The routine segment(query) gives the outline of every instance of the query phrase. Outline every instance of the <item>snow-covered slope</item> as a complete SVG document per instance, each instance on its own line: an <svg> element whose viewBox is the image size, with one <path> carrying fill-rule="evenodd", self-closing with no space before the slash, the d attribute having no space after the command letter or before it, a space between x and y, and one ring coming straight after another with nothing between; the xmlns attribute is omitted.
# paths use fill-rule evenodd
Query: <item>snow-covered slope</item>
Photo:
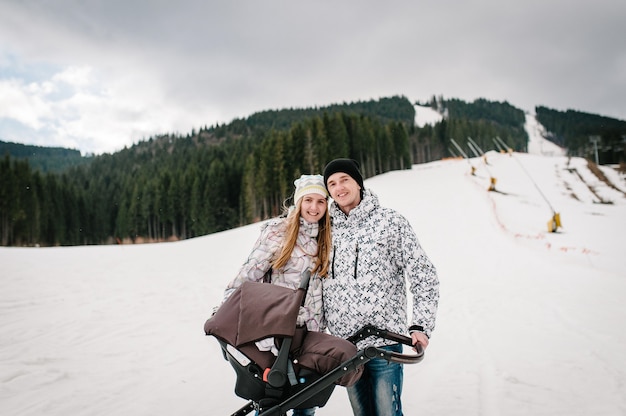
<svg viewBox="0 0 626 416"><path fill-rule="evenodd" d="M412 223L424 248L437 266L441 282L441 300L436 329L423 362L405 368L404 405L406 415L616 415L625 415L626 346L626 274L622 263L626 255L626 196L612 193L613 204L596 203L581 179L587 176L585 162L575 157L488 153L485 159L449 160L413 166L412 170L391 172L366 180L365 185L378 194L383 204L400 210ZM25 416L196 415L227 415L245 402L234 394L234 372L223 359L216 342L203 334L203 323L220 300L226 283L235 275L259 234L258 224L186 241L148 245L56 248L0 248L0 414ZM319 415L350 415L345 390L337 388L328 405L318 411ZM558 233L548 233L546 224L555 210L561 215L563 226ZM487 192L491 177L497 178L496 192ZM604 194L606 185L596 183L596 192ZM573 166L581 175L570 173Z"/></svg>
<svg viewBox="0 0 626 416"><path fill-rule="evenodd" d="M537 155L552 156L562 156L566 154L566 150L562 148L546 139L547 133L545 127L538 122L535 114L526 113L525 129L529 137L528 150L527 148L528 153Z"/></svg>
<svg viewBox="0 0 626 416"><path fill-rule="evenodd" d="M443 119L443 115L435 110L428 106L414 105L415 111L415 126L422 127L427 124L433 125L435 124Z"/></svg>

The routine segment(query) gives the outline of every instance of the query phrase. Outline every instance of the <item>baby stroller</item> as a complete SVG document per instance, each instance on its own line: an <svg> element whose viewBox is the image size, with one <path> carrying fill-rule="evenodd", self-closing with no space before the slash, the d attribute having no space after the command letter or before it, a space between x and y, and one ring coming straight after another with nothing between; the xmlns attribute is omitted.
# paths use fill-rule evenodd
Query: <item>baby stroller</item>
<svg viewBox="0 0 626 416"><path fill-rule="evenodd" d="M246 282L236 290L204 325L206 335L214 336L220 344L224 357L236 372L235 394L250 401L231 416L246 415L258 410L260 416L284 416L288 410L298 408L323 407L330 397L336 385L349 386L357 382L360 377L363 365L374 358L406 364L419 363L423 357L423 350L418 347L416 354L401 354L374 347L357 350L355 343L370 336L374 336L411 346L411 338L367 325L346 340L322 332L308 332L296 325L299 308L303 301L310 275L306 273L303 277L300 287L295 290L267 283ZM278 352L277 357L271 351L260 351L255 342L273 336Z"/></svg>

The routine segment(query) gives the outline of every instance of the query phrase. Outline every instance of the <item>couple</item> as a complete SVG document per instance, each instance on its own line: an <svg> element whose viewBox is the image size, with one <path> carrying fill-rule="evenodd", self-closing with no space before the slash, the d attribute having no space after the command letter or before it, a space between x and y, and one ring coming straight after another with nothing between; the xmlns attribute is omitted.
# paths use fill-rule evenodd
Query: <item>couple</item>
<svg viewBox="0 0 626 416"><path fill-rule="evenodd" d="M358 163L351 159L335 159L326 166L323 175L303 175L295 181L294 208L286 218L272 219L264 226L251 254L237 276L226 288L225 299L245 281L261 281L269 271L272 283L293 288L299 287L301 273L311 271L310 285L298 317L298 325L306 325L309 331L327 331L338 337L347 338L365 325L369 324L401 334L409 332L414 344L420 343L425 349L434 326L439 294L436 270L421 247L409 222L396 211L380 206L376 195L365 189ZM347 390L354 416L387 415L402 416L401 397L403 373L402 365L381 360L372 360L366 364L361 379ZM370 344L401 353L402 345L390 345L381 339L370 338L356 345L360 349ZM413 297L412 325L407 328L407 281ZM294 409L293 415L314 415L314 409ZM333 201L328 207L329 194Z"/></svg>

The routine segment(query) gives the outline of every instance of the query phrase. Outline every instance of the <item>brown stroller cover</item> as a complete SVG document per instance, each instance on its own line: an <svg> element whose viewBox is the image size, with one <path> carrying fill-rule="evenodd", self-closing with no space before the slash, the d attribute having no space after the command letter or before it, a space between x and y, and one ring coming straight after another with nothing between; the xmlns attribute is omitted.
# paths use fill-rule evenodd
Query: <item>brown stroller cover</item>
<svg viewBox="0 0 626 416"><path fill-rule="evenodd" d="M355 344L347 340L324 333L316 332L309 332L304 328L297 328L296 322L300 306L305 293L304 288L292 289L268 283L245 282L226 300L212 317L205 322L204 329L206 334L214 336L232 346L249 358L263 369L270 368L277 357L269 351L260 351L254 342L273 336L279 345L286 339L292 340L289 350L292 363L296 369L305 368L312 370L322 375L332 370L358 353ZM334 383L344 386L350 386L358 381L362 371L355 371L346 374Z"/></svg>

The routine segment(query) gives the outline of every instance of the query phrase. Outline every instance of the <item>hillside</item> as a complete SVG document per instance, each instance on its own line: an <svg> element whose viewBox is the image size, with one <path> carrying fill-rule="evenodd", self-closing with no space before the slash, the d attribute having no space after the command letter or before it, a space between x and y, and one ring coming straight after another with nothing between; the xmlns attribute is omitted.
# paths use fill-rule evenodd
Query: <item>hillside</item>
<svg viewBox="0 0 626 416"><path fill-rule="evenodd" d="M20 160L28 160L29 166L33 169L45 173L61 173L71 168L88 164L94 157L83 157L78 150L69 149L57 147L48 147L29 145L0 141L0 157L8 156Z"/></svg>
<svg viewBox="0 0 626 416"><path fill-rule="evenodd" d="M616 119L599 115L580 112L574 110L560 111L544 107L539 105L536 109L537 119L545 128L547 132L547 138L563 147L569 149L570 154L580 156L584 155L592 159L597 160L599 164L616 164L625 162L626 121Z"/></svg>
<svg viewBox="0 0 626 416"><path fill-rule="evenodd" d="M623 264L626 230L626 200L601 183L586 182L590 174L584 159L519 153L505 154L489 152L484 159L436 161L366 179L365 185L379 195L382 204L397 209L407 217L437 269L442 283L437 325L423 363L406 367L403 400L407 415L416 409L434 416L465 415L620 415L626 407L622 381L626 378L626 360L622 351L626 336L620 325L626 320L626 286ZM0 331L0 368L2 372L0 414L28 416L94 416L115 414L186 415L229 415L245 403L234 394L235 376L214 340L203 335L202 325L247 256L259 233L259 223L174 243L121 246L30 248L0 248ZM320 415L350 414L345 391L338 387ZM557 233L548 233L546 225L553 213L546 201L561 214L563 224ZM588 187L613 200L613 204L598 203ZM497 177L498 192L487 192L491 176ZM624 177L610 176L617 187L625 191ZM470 164L476 167L476 175L471 175Z"/></svg>
<svg viewBox="0 0 626 416"><path fill-rule="evenodd" d="M426 163L458 154L451 144L452 138L465 148L471 139L481 152L496 148L495 138L507 148L525 152L529 146L528 116L508 103L478 99L471 103L456 99L433 98L427 105L412 104L406 97L397 96L365 102L346 103L319 108L265 111L228 124L202 128L185 135L164 135L143 141L113 154L83 158L77 152L12 145L17 158L2 159L0 165L3 180L0 185L3 202L0 206L0 244L5 245L64 245L150 242L185 239L221 231L277 215L290 197L291 180L303 173L321 171L326 162L335 157L350 157L358 161L366 179L389 171L410 169L412 165ZM66 163L61 174L40 171L32 166L33 160L51 165L62 158ZM600 127L596 117L568 115L591 132ZM601 146L603 161L609 153L614 160L623 160L623 146L616 143L607 150ZM555 135L541 124L538 114L532 118L533 128L545 138L554 139ZM593 157L593 148L588 146L577 149L565 148L570 156ZM479 152L468 147L463 153L474 155Z"/></svg>

